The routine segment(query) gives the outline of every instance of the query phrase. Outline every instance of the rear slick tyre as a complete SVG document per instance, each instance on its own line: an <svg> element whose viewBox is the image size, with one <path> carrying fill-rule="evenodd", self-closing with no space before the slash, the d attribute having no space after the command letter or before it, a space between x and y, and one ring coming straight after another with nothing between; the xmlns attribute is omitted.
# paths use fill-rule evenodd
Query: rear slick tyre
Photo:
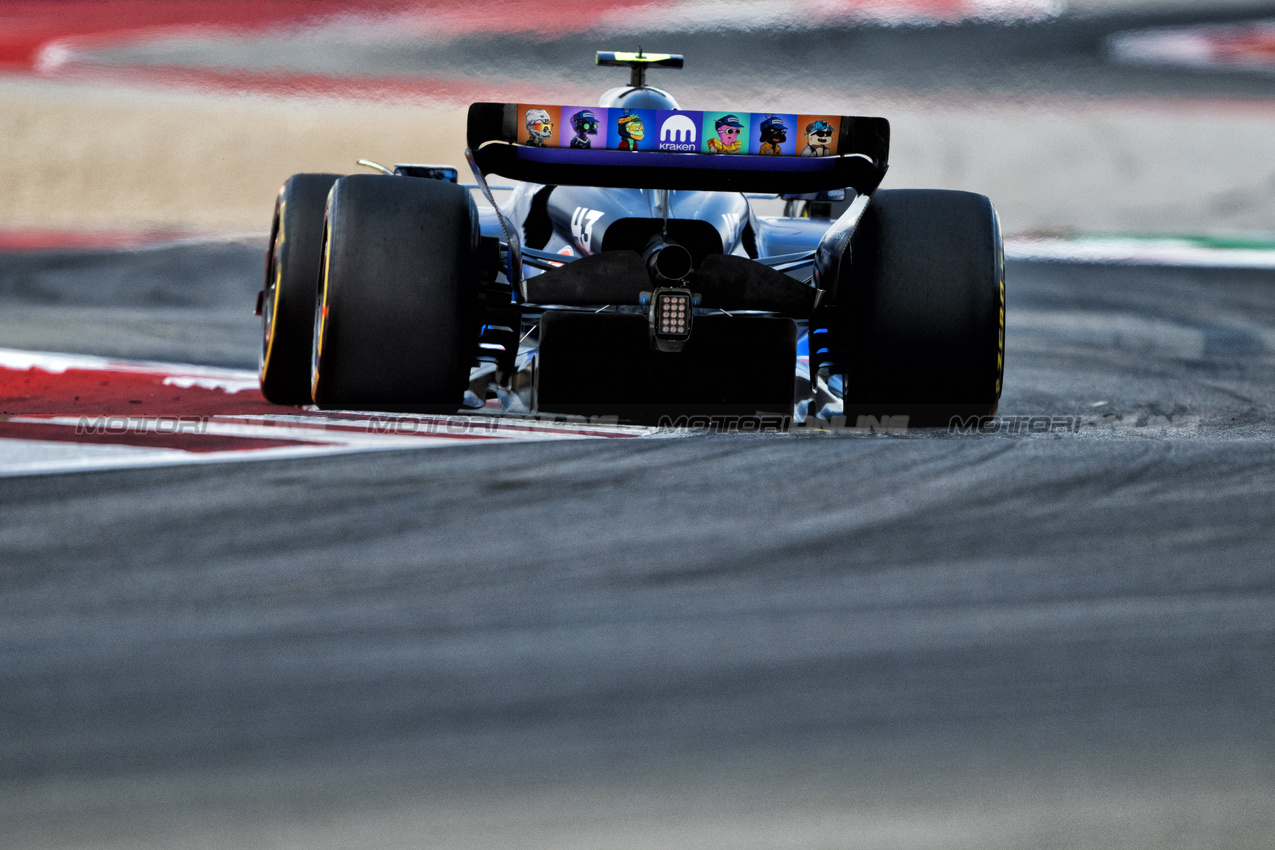
<svg viewBox="0 0 1275 850"><path fill-rule="evenodd" d="M303 405L311 403L310 368L315 301L319 278L326 198L331 187L341 176L336 174L296 174L284 183L277 197L266 266L266 276L262 306L262 346L259 362L259 381L263 397L276 404Z"/></svg>
<svg viewBox="0 0 1275 850"><path fill-rule="evenodd" d="M478 337L476 289L478 240L477 213L469 192L456 184L422 178L357 175L338 180L329 196L319 297L313 319L315 328L312 367L312 399L320 408L452 413L462 405Z"/></svg>
<svg viewBox="0 0 1275 850"><path fill-rule="evenodd" d="M838 308L845 357L844 410L849 424L862 424L860 419L898 424L902 415L911 426L942 426L995 415L1001 391L1004 357L1004 260L999 218L987 197L965 192L930 190L894 190L875 193L851 241L851 261L838 286Z"/></svg>

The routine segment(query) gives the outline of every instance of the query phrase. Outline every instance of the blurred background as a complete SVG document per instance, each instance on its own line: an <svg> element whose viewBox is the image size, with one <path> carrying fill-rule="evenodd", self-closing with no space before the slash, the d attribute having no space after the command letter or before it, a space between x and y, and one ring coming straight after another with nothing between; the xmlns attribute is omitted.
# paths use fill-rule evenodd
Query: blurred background
<svg viewBox="0 0 1275 850"><path fill-rule="evenodd" d="M1275 167L1268 156L1275 112L1275 4L1240 0L512 0L506 2L233 0L18 0L0 5L0 226L9 242L97 238L136 239L152 234L263 232L278 184L297 170L354 171L357 158L463 164L463 119L468 102L482 100L588 100L621 80L622 72L592 66L594 49L645 49L686 54L686 69L652 74L688 108L791 109L885 115L895 125L890 187L967 188L993 197L1011 234L1128 233L1258 235L1275 230Z"/></svg>

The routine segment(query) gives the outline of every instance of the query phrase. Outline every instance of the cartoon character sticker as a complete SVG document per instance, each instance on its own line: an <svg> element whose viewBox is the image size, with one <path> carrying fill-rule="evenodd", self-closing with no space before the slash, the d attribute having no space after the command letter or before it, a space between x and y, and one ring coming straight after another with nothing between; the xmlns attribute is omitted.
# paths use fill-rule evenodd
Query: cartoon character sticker
<svg viewBox="0 0 1275 850"><path fill-rule="evenodd" d="M805 143L799 155L805 157L818 157L835 155L840 126L840 116L801 115L797 121Z"/></svg>
<svg viewBox="0 0 1275 850"><path fill-rule="evenodd" d="M647 124L654 124L654 110L632 110L626 109L617 116L615 124L617 134L616 139L616 150L627 151L649 150L653 147L647 137Z"/></svg>
<svg viewBox="0 0 1275 850"><path fill-rule="evenodd" d="M748 133L748 125L740 120L739 115L732 113L704 113L703 135L704 139L704 152L713 153L737 154L744 150ZM752 117L750 113L743 113L746 120Z"/></svg>
<svg viewBox="0 0 1275 850"><path fill-rule="evenodd" d="M836 156L842 118L838 116L777 113L712 112L518 104L517 143L533 147L557 147L583 150L656 151L675 153L738 154L817 157Z"/></svg>
<svg viewBox="0 0 1275 850"><path fill-rule="evenodd" d="M766 156L796 155L797 151L797 138L794 130L797 125L797 115L765 113L753 115L753 121L759 129L749 148L749 153Z"/></svg>
<svg viewBox="0 0 1275 850"><path fill-rule="evenodd" d="M603 126L606 110L602 109L582 108L577 109L569 107L563 110L563 115L569 115L568 119L572 135L568 138L567 134L562 133L563 145L576 149L592 149L594 140L599 142L601 147L605 147L606 141L606 130L602 129L600 138L594 138L599 136L599 131ZM603 113L600 118L599 112Z"/></svg>
<svg viewBox="0 0 1275 850"><path fill-rule="evenodd" d="M524 119L518 129L518 143L534 147L557 146L557 130L559 122L560 107L547 105L519 104L519 110Z"/></svg>

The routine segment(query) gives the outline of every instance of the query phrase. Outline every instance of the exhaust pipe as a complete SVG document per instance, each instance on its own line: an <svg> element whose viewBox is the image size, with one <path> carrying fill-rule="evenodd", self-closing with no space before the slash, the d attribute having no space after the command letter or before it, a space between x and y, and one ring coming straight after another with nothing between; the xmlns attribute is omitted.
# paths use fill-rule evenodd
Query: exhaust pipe
<svg viewBox="0 0 1275 850"><path fill-rule="evenodd" d="M648 243L643 253L643 257L652 280L658 283L681 284L689 277L693 270L692 266L693 260L689 251L683 246L677 243L667 241L662 235L655 235Z"/></svg>
<svg viewBox="0 0 1275 850"><path fill-rule="evenodd" d="M679 352L690 338L694 312L699 299L688 288L687 280L693 271L693 257L685 247L657 234L648 242L643 254L654 287L654 291L641 293L641 304L647 307L651 345L654 350L664 352Z"/></svg>

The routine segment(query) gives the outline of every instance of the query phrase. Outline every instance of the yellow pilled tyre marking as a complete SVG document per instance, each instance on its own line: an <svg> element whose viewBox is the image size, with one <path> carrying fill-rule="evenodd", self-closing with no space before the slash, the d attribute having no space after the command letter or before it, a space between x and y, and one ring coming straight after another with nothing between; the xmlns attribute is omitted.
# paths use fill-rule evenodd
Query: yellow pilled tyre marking
<svg viewBox="0 0 1275 850"><path fill-rule="evenodd" d="M315 335L315 351L312 364L311 397L315 401L319 380L319 367L321 359L326 329L328 309L328 286L330 275L330 224L325 215L323 244L322 285L319 295L319 320Z"/></svg>
<svg viewBox="0 0 1275 850"><path fill-rule="evenodd" d="M999 296L999 318L997 368L997 375L995 383L995 392L997 401L992 412L993 416L999 403L999 397L1002 391L1005 347L1005 312L1006 302L1005 269L1003 240L999 215L993 206L994 231L996 242L995 248L997 257L997 265Z"/></svg>
<svg viewBox="0 0 1275 850"><path fill-rule="evenodd" d="M999 312L998 370L996 385L996 393L1000 393L1002 389L1005 343L1005 283L1002 275L999 285L999 297L1000 301Z"/></svg>
<svg viewBox="0 0 1275 850"><path fill-rule="evenodd" d="M286 240L285 227L286 200L281 198L279 208L279 228L273 248L275 277L275 289L271 309L271 320L266 350L259 378L260 382L264 383L269 365L274 343L279 312L279 302L282 285L282 270L279 259L283 245Z"/></svg>

